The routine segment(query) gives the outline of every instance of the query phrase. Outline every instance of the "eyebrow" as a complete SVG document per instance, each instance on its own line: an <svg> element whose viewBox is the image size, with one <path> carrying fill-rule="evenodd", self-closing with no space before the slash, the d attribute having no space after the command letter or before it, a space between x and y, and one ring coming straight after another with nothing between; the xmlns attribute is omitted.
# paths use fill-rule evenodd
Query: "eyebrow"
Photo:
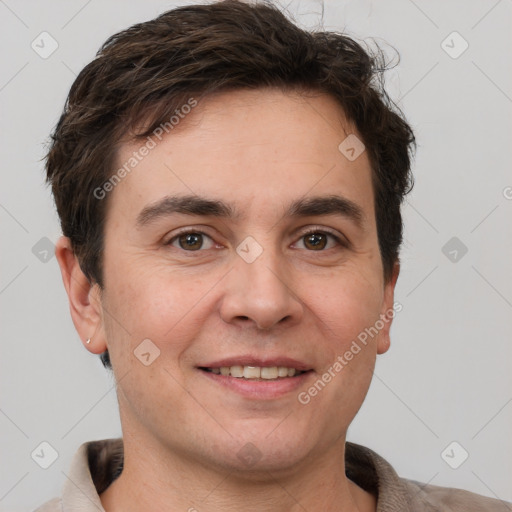
<svg viewBox="0 0 512 512"><path fill-rule="evenodd" d="M186 195L182 196L167 196L160 200L143 208L137 217L136 223L138 227L142 227L161 218L169 216L176 213L200 216L211 216L223 218L237 218L239 215L236 210L220 200L212 200L194 195Z"/></svg>
<svg viewBox="0 0 512 512"><path fill-rule="evenodd" d="M158 201L143 208L137 217L136 224L139 228L158 220L176 213L198 216L210 216L235 220L243 217L237 209L220 200L209 199L195 195L184 195L182 196L167 196ZM338 195L323 196L304 198L292 202L285 211L285 217L301 217L327 215L336 215L344 217L353 222L360 229L366 219L363 209L353 201Z"/></svg>
<svg viewBox="0 0 512 512"><path fill-rule="evenodd" d="M336 195L325 196L306 198L298 200L292 203L286 213L287 216L298 217L329 215L336 215L344 217L353 222L357 227L362 228L366 218L364 211L358 204L344 197Z"/></svg>

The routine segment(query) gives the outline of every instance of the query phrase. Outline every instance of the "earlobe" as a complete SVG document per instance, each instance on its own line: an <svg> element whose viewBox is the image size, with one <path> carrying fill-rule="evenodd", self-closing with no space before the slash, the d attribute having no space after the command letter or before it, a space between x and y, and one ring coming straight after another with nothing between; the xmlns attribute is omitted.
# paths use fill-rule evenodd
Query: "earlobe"
<svg viewBox="0 0 512 512"><path fill-rule="evenodd" d="M99 298L99 285L90 282L81 269L77 258L72 249L69 238L63 236L57 241L55 253L61 272L62 278L68 297L71 316L75 327L86 349L95 354L103 353L107 348L103 328L101 309L101 304Z"/></svg>
<svg viewBox="0 0 512 512"><path fill-rule="evenodd" d="M384 324L383 328L380 331L377 343L377 354L382 354L388 351L391 343L390 336L390 330L393 319L396 313L394 305L394 292L399 274L400 270L400 265L398 261L394 265L392 275L389 281L385 284L383 306L381 313L381 319Z"/></svg>
<svg viewBox="0 0 512 512"><path fill-rule="evenodd" d="M389 350L390 346L390 338L389 333L381 333L380 337L379 337L377 349L377 354L380 355L385 353Z"/></svg>

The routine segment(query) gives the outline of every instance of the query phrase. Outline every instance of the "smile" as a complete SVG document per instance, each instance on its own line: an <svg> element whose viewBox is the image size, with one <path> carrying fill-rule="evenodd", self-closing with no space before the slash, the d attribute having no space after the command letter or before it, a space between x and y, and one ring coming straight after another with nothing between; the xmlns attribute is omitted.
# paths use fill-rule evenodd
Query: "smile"
<svg viewBox="0 0 512 512"><path fill-rule="evenodd" d="M218 375L243 379L256 380L272 380L293 377L301 374L305 372L290 367L278 366L247 366L235 365L233 366L227 366L208 368L200 368L203 370Z"/></svg>

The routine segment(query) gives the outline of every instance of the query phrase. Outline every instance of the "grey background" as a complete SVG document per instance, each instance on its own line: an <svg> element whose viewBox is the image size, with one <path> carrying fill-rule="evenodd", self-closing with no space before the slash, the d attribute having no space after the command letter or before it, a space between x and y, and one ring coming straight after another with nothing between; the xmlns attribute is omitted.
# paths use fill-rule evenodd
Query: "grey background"
<svg viewBox="0 0 512 512"><path fill-rule="evenodd" d="M465 488L486 495L512 501L512 340L512 199L511 144L512 139L511 0L451 1L325 1L324 25L363 39L371 36L398 49L402 63L388 75L389 89L416 130L419 146L414 168L416 185L404 208L406 230L396 299L404 305L392 328L392 348L379 359L368 397L349 432L349 440L369 446L390 461L402 476L434 484ZM84 350L72 324L56 258L44 254L46 239L56 242L60 231L51 196L44 183L42 160L48 135L57 120L72 81L108 36L134 23L151 18L179 3L164 1L30 1L0 0L1 48L2 60L0 86L2 149L0 213L3 248L0 254L1 364L0 441L1 453L0 510L28 511L61 492L73 454L82 442L121 435L113 381L97 357ZM320 22L320 1L293 1L288 8L303 25L314 26ZM49 442L60 455L48 469L39 468L30 455L43 440ZM455 440L470 456L457 470L450 467L440 454ZM45 30L59 43L56 51L44 60L30 45ZM470 44L457 59L447 54L441 43L455 30ZM443 44L452 54L462 49L463 40L453 35ZM452 465L462 459L460 447L449 453ZM443 247L454 236L455 246ZM468 249L462 257L461 243Z"/></svg>

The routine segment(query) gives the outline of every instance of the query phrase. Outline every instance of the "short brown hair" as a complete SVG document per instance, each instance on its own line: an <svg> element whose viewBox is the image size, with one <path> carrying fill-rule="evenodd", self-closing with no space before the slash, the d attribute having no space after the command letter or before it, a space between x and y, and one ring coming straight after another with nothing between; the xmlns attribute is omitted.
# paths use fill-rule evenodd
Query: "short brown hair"
<svg viewBox="0 0 512 512"><path fill-rule="evenodd" d="M51 184L63 233L67 236L87 278L103 287L102 262L103 236L108 198L102 200L94 191L102 188L113 174L117 148L125 140L147 137L193 97L200 99L216 92L247 88L277 87L281 89L327 93L336 99L363 139L372 167L377 231L385 281L391 278L394 263L398 260L403 228L400 207L404 197L413 187L410 163L415 143L413 131L384 89L383 73L388 67L383 52L366 50L350 37L337 32L309 31L300 28L269 2L250 4L235 0L225 0L211 4L180 7L169 11L152 20L135 25L110 37L99 50L95 59L82 70L72 85L63 112L53 133L46 164L47 179ZM103 364L111 369L108 352L102 354Z"/></svg>

